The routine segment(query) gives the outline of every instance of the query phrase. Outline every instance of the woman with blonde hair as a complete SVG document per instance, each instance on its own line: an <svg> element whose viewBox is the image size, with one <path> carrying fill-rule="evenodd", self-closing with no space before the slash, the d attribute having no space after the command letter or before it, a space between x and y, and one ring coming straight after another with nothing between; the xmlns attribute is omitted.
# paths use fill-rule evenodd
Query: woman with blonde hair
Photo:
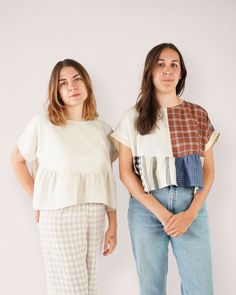
<svg viewBox="0 0 236 295"><path fill-rule="evenodd" d="M103 242L105 215L106 211L109 225L104 237L104 256L112 253L116 245L116 198L114 177L111 164L117 157L117 152L110 138L112 130L108 124L98 118L91 80L85 68L79 63L70 59L66 59L57 63L53 69L49 84L47 113L33 117L18 141L17 146L12 156L12 162L17 177L28 194L33 200L33 207L35 211L35 218L38 225L47 278L48 290L48 295L97 295L97 284L98 262ZM38 162L38 168L34 179L31 175L25 162Z"/></svg>

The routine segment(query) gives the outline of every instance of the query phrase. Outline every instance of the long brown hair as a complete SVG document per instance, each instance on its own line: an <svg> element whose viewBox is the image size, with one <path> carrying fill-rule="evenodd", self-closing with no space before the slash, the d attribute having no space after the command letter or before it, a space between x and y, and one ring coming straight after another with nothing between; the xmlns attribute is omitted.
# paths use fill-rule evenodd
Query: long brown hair
<svg viewBox="0 0 236 295"><path fill-rule="evenodd" d="M175 45L171 43L163 43L158 45L151 49L146 58L144 68L141 86L141 91L138 97L136 104L136 108L138 115L136 122L136 130L142 135L149 134L156 125L158 120L162 118L162 112L155 95L155 89L153 84L153 80L152 76L154 68L161 53L165 48L170 48L174 50L178 53L180 59L181 71L181 78L178 83L176 87L176 94L181 95L184 89L187 72L182 55Z"/></svg>
<svg viewBox="0 0 236 295"><path fill-rule="evenodd" d="M83 111L82 115L84 120L93 120L98 116L96 108L96 103L95 98L93 92L91 80L87 71L81 64L74 60L70 59L66 59L58 62L53 68L49 82L48 91L48 99L47 101L48 105L47 107L48 111L48 115L51 122L56 125L65 125L67 120L65 110L65 106L63 101L60 96L58 91L58 87L59 75L62 68L67 67L73 67L81 76L87 90L88 96L84 102L83 107Z"/></svg>

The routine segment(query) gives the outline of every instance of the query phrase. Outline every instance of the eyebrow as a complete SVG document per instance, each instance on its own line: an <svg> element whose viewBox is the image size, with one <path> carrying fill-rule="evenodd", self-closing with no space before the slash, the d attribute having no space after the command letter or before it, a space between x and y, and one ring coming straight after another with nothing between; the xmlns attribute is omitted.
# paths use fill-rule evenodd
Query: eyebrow
<svg viewBox="0 0 236 295"><path fill-rule="evenodd" d="M73 76L72 77L72 78L76 78L78 76L82 77L81 76L79 73ZM67 79L63 78L58 80L60 81L58 82L63 81L67 81L65 80Z"/></svg>
<svg viewBox="0 0 236 295"><path fill-rule="evenodd" d="M176 62L180 63L180 61L178 60L171 60L172 62ZM165 61L165 59L159 59L156 61Z"/></svg>

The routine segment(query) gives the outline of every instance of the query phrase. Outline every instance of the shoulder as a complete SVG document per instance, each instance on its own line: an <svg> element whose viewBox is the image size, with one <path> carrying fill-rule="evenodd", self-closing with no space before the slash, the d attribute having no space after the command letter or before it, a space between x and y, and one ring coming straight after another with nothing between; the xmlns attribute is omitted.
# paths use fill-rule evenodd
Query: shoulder
<svg viewBox="0 0 236 295"><path fill-rule="evenodd" d="M133 117L137 116L137 112L136 107L135 105L131 107L126 110L123 114L123 116L132 117Z"/></svg>
<svg viewBox="0 0 236 295"><path fill-rule="evenodd" d="M94 124L98 126L101 129L107 134L110 134L112 131L112 129L110 125L105 121L99 117L94 120Z"/></svg>
<svg viewBox="0 0 236 295"><path fill-rule="evenodd" d="M33 128L39 126L41 122L42 122L46 120L45 114L40 114L33 116L28 123L27 126Z"/></svg>
<svg viewBox="0 0 236 295"><path fill-rule="evenodd" d="M205 108L197 104L191 102L185 101L185 107L191 111L191 113L199 117L199 116L202 117L208 117L208 113Z"/></svg>
<svg viewBox="0 0 236 295"><path fill-rule="evenodd" d="M31 120L31 122L36 122L34 123L39 124L45 122L49 122L49 119L47 113L40 113L42 114L35 115Z"/></svg>
<svg viewBox="0 0 236 295"><path fill-rule="evenodd" d="M43 129L47 128L52 125L53 125L50 121L47 113L40 113L42 114L35 115L29 122L27 126L28 128L35 129Z"/></svg>
<svg viewBox="0 0 236 295"><path fill-rule="evenodd" d="M133 123L136 119L138 115L135 104L134 106L133 106L129 108L124 112L122 116L121 121L126 121L128 123Z"/></svg>

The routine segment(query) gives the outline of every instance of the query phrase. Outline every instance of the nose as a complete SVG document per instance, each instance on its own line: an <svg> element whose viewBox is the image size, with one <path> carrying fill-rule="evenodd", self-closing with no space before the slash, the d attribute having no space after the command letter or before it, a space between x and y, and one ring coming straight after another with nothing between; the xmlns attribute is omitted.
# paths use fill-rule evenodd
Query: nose
<svg viewBox="0 0 236 295"><path fill-rule="evenodd" d="M167 68L166 66L163 72L164 75L167 76L171 74L172 73L171 68L167 66Z"/></svg>
<svg viewBox="0 0 236 295"><path fill-rule="evenodd" d="M69 91L73 91L78 89L77 84L75 82L71 82L69 85Z"/></svg>
<svg viewBox="0 0 236 295"><path fill-rule="evenodd" d="M72 92L70 91L78 90L78 88L76 87L69 87L69 91Z"/></svg>
<svg viewBox="0 0 236 295"><path fill-rule="evenodd" d="M169 69L165 69L167 70L163 70L165 71L163 72L165 76L167 76L171 74L171 70Z"/></svg>

